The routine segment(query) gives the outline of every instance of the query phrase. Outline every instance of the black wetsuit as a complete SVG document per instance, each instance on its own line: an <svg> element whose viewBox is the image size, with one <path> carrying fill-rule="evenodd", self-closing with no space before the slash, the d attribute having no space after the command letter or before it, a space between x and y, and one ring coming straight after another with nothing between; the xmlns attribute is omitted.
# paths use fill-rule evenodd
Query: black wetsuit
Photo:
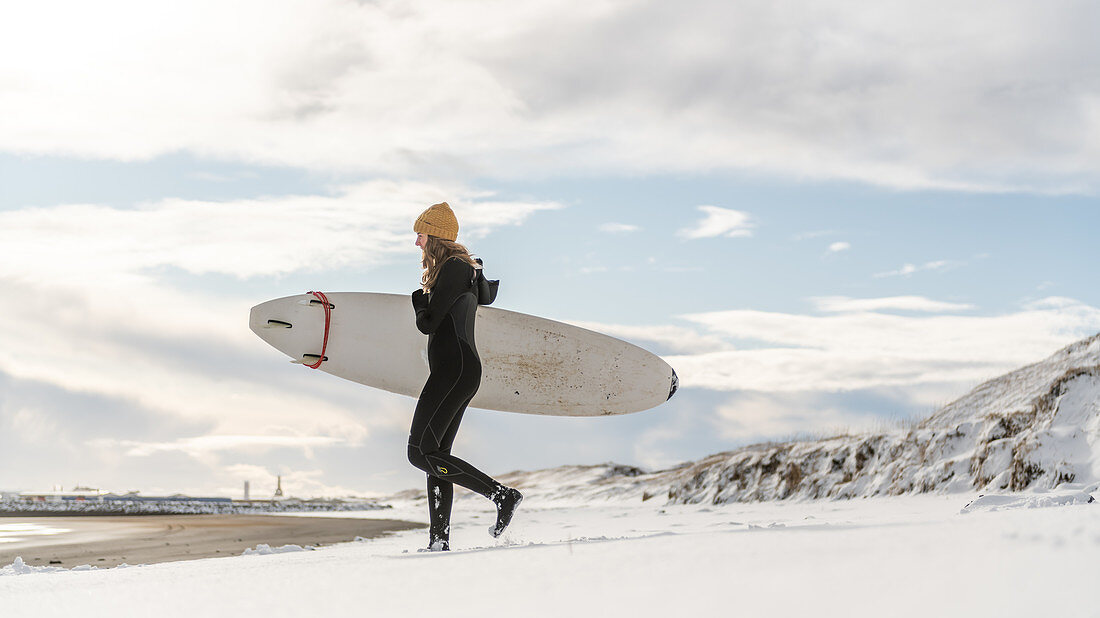
<svg viewBox="0 0 1100 618"><path fill-rule="evenodd" d="M480 287L482 302L491 302L484 292L486 284L479 270L460 259L452 258L444 263L429 295L413 292L413 304L416 311L416 325L421 332L429 335L427 353L430 373L415 408L409 439L408 458L413 465L426 472L430 521L430 535L433 545L439 541L447 544L454 482L495 501L508 489L464 460L451 455L451 449L464 412L480 385L482 367L474 339L474 326Z"/></svg>

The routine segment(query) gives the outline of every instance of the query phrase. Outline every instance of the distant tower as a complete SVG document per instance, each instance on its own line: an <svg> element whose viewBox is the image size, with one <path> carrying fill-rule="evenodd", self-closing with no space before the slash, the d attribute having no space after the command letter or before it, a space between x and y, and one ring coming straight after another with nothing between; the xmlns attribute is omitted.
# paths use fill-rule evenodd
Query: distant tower
<svg viewBox="0 0 1100 618"><path fill-rule="evenodd" d="M277 477L277 487L274 494L274 498L280 498L284 496L283 491L281 485L281 475Z"/></svg>
<svg viewBox="0 0 1100 618"><path fill-rule="evenodd" d="M246 480L244 483L244 500L249 502L250 498L250 483Z"/></svg>

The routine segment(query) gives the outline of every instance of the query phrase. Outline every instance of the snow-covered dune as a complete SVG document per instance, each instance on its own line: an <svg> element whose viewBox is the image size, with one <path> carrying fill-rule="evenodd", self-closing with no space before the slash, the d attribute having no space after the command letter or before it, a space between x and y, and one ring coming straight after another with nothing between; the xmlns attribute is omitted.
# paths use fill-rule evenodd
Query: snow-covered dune
<svg viewBox="0 0 1100 618"><path fill-rule="evenodd" d="M1047 359L989 381L910 428L889 432L839 436L821 440L758 444L715 455L668 470L650 473L622 465L572 466L534 472L517 472L502 478L536 496L568 500L617 499L640 500L658 499L672 504L723 503L798 498L844 498L936 492L1045 490L1067 483L1086 485L1100 481L1100 334L1064 348Z"/></svg>

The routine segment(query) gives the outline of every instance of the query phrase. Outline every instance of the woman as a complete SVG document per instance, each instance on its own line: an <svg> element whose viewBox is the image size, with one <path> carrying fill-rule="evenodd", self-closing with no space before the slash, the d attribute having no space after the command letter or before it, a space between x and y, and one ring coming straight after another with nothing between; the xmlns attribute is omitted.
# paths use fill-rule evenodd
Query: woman
<svg viewBox="0 0 1100 618"><path fill-rule="evenodd" d="M427 473L430 551L449 550L449 529L454 482L493 501L497 508L497 521L489 531L496 538L505 530L522 498L518 490L506 487L468 463L452 455L451 448L464 412L480 385L481 365L474 339L474 328L477 305L491 303L495 292L482 274L480 261L473 259L465 247L456 243L459 222L446 202L429 207L415 222L416 245L422 249L422 287L411 294L418 329L429 336L427 350L430 373L416 406L409 438L408 455L411 463Z"/></svg>

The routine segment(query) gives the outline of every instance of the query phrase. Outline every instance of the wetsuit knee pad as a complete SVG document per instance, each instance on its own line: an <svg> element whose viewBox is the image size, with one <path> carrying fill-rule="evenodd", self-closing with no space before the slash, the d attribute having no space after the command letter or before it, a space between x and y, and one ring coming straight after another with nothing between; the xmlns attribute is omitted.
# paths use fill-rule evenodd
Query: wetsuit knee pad
<svg viewBox="0 0 1100 618"><path fill-rule="evenodd" d="M421 450L414 445L409 444L407 454L409 462L415 467L429 473L432 471L431 465Z"/></svg>
<svg viewBox="0 0 1100 618"><path fill-rule="evenodd" d="M439 477L452 477L462 473L462 471L456 464L453 458L446 458L441 456L441 453L427 453L424 456L430 467L430 473Z"/></svg>

